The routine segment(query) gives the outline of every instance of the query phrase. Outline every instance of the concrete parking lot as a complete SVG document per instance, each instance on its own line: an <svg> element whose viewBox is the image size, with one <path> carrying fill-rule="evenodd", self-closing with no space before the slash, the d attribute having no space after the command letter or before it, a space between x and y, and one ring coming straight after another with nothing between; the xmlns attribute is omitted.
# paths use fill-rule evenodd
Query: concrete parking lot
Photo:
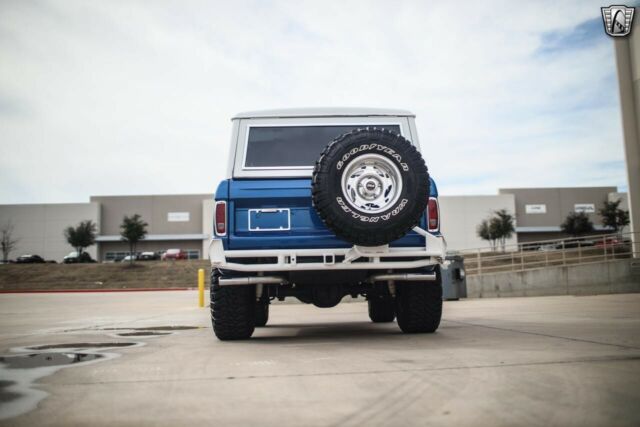
<svg viewBox="0 0 640 427"><path fill-rule="evenodd" d="M242 342L220 342L212 336L207 309L197 308L195 291L158 292L0 295L0 355L32 354L25 364L34 363L45 353L43 362L55 366L29 368L6 356L0 379L0 425L243 425L277 426L550 425L640 425L640 294L466 300L446 302L442 327L433 335L403 335L395 324L370 324L364 303L342 304L330 310L295 304L272 306L270 325L256 331L253 340ZM60 369L54 353L73 352L92 355ZM115 343L141 343L128 347L115 347ZM173 326L189 326L197 329L169 329ZM37 346L45 345L71 347L66 349Z"/></svg>

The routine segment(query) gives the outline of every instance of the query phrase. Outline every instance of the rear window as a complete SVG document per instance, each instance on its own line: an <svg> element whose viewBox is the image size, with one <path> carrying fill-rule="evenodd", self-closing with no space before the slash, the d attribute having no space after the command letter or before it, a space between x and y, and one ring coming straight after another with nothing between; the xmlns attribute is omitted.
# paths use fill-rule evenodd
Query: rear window
<svg viewBox="0 0 640 427"><path fill-rule="evenodd" d="M250 127L248 137L245 161L245 168L252 168L277 167L281 168L294 167L311 167L328 143L337 137L352 130L365 127L361 125L344 125L342 126L306 126ZM400 125L374 125L370 124L366 126L381 128L400 134Z"/></svg>

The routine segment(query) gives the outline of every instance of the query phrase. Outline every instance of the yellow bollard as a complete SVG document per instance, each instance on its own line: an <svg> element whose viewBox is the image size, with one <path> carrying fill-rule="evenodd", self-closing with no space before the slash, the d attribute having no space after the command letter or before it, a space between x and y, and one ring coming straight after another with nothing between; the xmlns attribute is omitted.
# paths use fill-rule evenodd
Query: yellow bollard
<svg viewBox="0 0 640 427"><path fill-rule="evenodd" d="M204 269L199 269L198 272L198 280L199 302L199 307L204 307L204 290L205 274Z"/></svg>

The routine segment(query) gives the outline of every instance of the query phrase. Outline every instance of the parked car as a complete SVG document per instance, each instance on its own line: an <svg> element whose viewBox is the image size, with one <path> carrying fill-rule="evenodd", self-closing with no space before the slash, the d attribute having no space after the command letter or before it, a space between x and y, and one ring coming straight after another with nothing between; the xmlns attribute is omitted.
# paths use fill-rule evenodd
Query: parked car
<svg viewBox="0 0 640 427"><path fill-rule="evenodd" d="M630 243L630 240L624 240L620 238L616 237L611 237L609 238L597 240L594 242L594 246L598 248L602 248L605 246L609 248L610 247L625 245Z"/></svg>
<svg viewBox="0 0 640 427"><path fill-rule="evenodd" d="M186 260L188 257L186 252L180 249L169 249L163 253L161 257L162 260Z"/></svg>
<svg viewBox="0 0 640 427"><path fill-rule="evenodd" d="M592 240L581 239L579 240L574 240L566 241L564 244L564 248L567 249L586 248L595 246L594 245L594 241Z"/></svg>
<svg viewBox="0 0 640 427"><path fill-rule="evenodd" d="M539 246L537 250L540 251L544 252L555 251L561 248L558 244L552 243L548 243L550 244L543 244Z"/></svg>
<svg viewBox="0 0 640 427"><path fill-rule="evenodd" d="M446 249L440 230L438 192L422 157L413 113L401 110L344 108L340 109L296 109L242 113L233 118L231 154L226 179L219 184L215 193L213 236L209 248L211 267L211 315L214 334L221 340L248 339L256 326L264 326L268 322L270 300L293 297L319 307L334 307L347 295L367 297L371 322L392 322L396 317L401 330L406 333L432 333L439 327L442 310L442 282L440 272Z"/></svg>
<svg viewBox="0 0 640 427"><path fill-rule="evenodd" d="M624 254L631 255L632 253L631 243L632 243L630 239L625 239L618 237L614 237L603 240L597 240L594 245L597 249L603 249L607 251L612 251L617 254Z"/></svg>
<svg viewBox="0 0 640 427"><path fill-rule="evenodd" d="M21 264L41 263L45 263L46 261L41 257L42 256L29 254L30 255L23 255L19 256L16 260L16 263Z"/></svg>
<svg viewBox="0 0 640 427"><path fill-rule="evenodd" d="M147 261L156 260L160 259L160 255L156 252L143 252L139 255L138 259L142 261Z"/></svg>
<svg viewBox="0 0 640 427"><path fill-rule="evenodd" d="M67 264L76 263L95 263L96 261L92 259L89 253L83 251L79 256L77 251L74 251L63 257L63 263Z"/></svg>
<svg viewBox="0 0 640 427"><path fill-rule="evenodd" d="M135 253L137 254L130 254L125 256L120 259L120 262L129 262L139 260L140 254Z"/></svg>

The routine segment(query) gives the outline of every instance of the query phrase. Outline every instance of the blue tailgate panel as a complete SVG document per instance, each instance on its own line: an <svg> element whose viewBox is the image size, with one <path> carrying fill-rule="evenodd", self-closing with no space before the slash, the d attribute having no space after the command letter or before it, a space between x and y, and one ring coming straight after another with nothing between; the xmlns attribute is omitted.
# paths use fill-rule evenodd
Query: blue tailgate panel
<svg viewBox="0 0 640 427"><path fill-rule="evenodd" d="M228 181L229 234L226 243L227 249L235 250L250 249L294 249L317 248L350 248L352 244L340 239L327 229L312 205L310 179L233 179ZM419 247L424 245L424 238L413 231L390 245L397 247ZM427 222L424 215L419 224L424 228ZM435 186L432 181L432 195L437 195Z"/></svg>

